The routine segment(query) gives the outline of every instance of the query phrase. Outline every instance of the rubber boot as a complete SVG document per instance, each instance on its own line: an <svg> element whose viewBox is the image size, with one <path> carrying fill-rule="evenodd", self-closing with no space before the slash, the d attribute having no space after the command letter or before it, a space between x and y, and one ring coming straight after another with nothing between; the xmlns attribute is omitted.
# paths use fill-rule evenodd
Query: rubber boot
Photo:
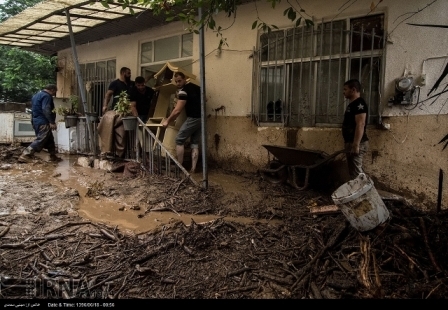
<svg viewBox="0 0 448 310"><path fill-rule="evenodd" d="M54 145L50 145L48 148L48 151L50 155L49 157L49 161L52 162L59 162L63 160L60 157L56 156L56 149Z"/></svg>
<svg viewBox="0 0 448 310"><path fill-rule="evenodd" d="M28 146L22 153L20 157L18 158L18 162L23 163L29 163L31 162L33 158L33 153L34 155L35 151L31 146Z"/></svg>
<svg viewBox="0 0 448 310"><path fill-rule="evenodd" d="M57 154L50 154L49 161L52 162L59 162L63 160L63 159L57 156L55 155Z"/></svg>
<svg viewBox="0 0 448 310"><path fill-rule="evenodd" d="M191 151L192 164L191 168L190 173L195 173L196 169L196 166L198 161L199 149L197 148L192 148Z"/></svg>

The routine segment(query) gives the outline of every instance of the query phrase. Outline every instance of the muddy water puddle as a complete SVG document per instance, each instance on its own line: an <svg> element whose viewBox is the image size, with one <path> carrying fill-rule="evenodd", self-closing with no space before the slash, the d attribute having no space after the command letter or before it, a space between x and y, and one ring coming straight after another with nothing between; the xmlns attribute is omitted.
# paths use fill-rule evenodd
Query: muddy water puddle
<svg viewBox="0 0 448 310"><path fill-rule="evenodd" d="M17 166L7 172L10 175L32 180L48 182L61 188L69 188L77 190L80 198L76 210L79 216L83 218L113 226L117 226L120 230L130 232L137 234L147 232L155 229L161 226L168 224L174 220L182 220L186 225L190 224L192 219L197 223L201 223L211 221L220 218L224 218L217 215L200 215L186 214L166 211L162 212L149 212L145 214L145 208L138 210L132 209L133 205L126 201L115 200L107 197L94 198L85 196L89 186L88 182L100 181L106 171L76 166L77 156L69 155L61 156L64 160L58 163L45 163L41 165L35 165ZM209 182L220 185L225 191L235 192L236 191L248 191L237 177L225 174L218 174L213 172L209 174ZM225 220L244 224L258 222L269 222L243 217L224 217ZM195 174L195 179L201 181L203 175ZM276 224L276 221L270 221L271 224Z"/></svg>

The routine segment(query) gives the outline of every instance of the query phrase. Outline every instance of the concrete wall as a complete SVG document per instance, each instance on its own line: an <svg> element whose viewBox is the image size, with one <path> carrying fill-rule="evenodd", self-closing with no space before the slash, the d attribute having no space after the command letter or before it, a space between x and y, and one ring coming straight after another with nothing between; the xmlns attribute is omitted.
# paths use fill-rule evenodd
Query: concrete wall
<svg viewBox="0 0 448 310"><path fill-rule="evenodd" d="M385 27L389 34L385 50L386 57L384 83L381 94L381 109L384 121L391 125L391 131L369 126L370 150L365 159L365 170L373 177L377 184L418 199L423 207L434 208L437 196L439 168L448 171L447 150L441 152L442 146L437 142L448 132L446 95L433 102L428 101L411 110L401 106L388 106L388 98L394 94L394 81L405 73L413 75L419 82L423 73L426 77L426 85L421 85L421 99L425 99L430 88L438 77L447 61L448 40L447 29L416 27L405 23L446 24L447 1L430 2L419 0L390 0L381 2L374 12L385 12ZM292 27L291 23L282 14L288 4L282 1L274 11L265 0L240 6L236 20L221 15L216 17L217 24L224 28L229 27L224 33L228 43L221 51L217 50L219 40L213 32L207 31L205 39L207 110L207 135L209 158L222 166L236 169L255 170L267 163L267 152L261 144L287 145L287 132L295 136L295 146L325 151L330 154L343 147L339 128L293 128L257 127L250 117L252 109L253 49L257 46L258 32L251 29L252 22L258 18L279 27ZM140 42L184 33L185 24L178 22L163 27L146 30L139 33L91 43L77 48L80 63L117 58L117 70L124 65L130 67L134 78L139 72L139 48ZM349 4L345 1L301 0L300 4L315 21L356 16L364 16L370 12L371 0L360 0ZM59 52L59 59L70 62L70 49ZM195 34L193 60L199 59L198 38ZM193 64L193 73L199 76L199 60ZM448 189L445 185L443 203L447 207ZM226 108L215 112L221 105ZM65 93L57 96L65 97L69 95ZM442 90L447 80L438 89Z"/></svg>
<svg viewBox="0 0 448 310"><path fill-rule="evenodd" d="M438 143L443 136L448 133L448 115L435 116L392 117L387 120L391 125L391 130L377 129L373 126L368 128L370 148L364 159L365 170L374 180L378 188L395 191L415 200L417 205L434 210L438 192L439 169L448 172L447 156L448 148L442 152L443 146ZM243 117L218 117L212 116L207 119L208 135L207 141L210 157L221 166L237 170L255 171L259 168L265 167L268 161L268 153L262 144L287 146L287 132L296 128L286 128L270 127L261 128L254 126L250 119ZM324 151L330 155L343 147L343 143L339 128L299 128L297 135L297 147ZM337 159L337 164L334 168L340 176L338 184L347 180L346 163L344 157L340 155ZM446 184L443 193L443 205L447 207L448 192Z"/></svg>

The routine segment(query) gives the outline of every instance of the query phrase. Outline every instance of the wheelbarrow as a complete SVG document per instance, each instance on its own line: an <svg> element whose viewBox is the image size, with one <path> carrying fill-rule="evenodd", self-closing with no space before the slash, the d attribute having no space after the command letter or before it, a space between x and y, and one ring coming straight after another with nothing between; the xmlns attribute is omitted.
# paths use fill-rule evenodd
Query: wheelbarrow
<svg viewBox="0 0 448 310"><path fill-rule="evenodd" d="M274 160L271 160L268 164L268 168L259 169L265 179L275 184L288 182L294 187L299 190L305 190L308 186L310 171L326 164L337 157L340 154L345 153L345 150L340 150L330 155L322 151L313 150L272 145L262 145L268 152L274 156ZM304 171L304 176L303 185L299 186L297 183L297 176L300 171Z"/></svg>

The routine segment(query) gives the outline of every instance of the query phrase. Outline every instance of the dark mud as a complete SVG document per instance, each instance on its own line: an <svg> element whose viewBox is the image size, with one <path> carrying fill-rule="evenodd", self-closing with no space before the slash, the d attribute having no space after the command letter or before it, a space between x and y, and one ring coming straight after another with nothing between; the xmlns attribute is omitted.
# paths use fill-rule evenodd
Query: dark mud
<svg viewBox="0 0 448 310"><path fill-rule="evenodd" d="M255 174L237 174L221 171L210 171L213 181L206 192L188 182L157 176L148 176L142 171L125 177L123 173L110 173L76 166L76 158L64 156L64 162L55 164L45 162L45 152L29 165L15 163L22 147L0 146L0 214L0 272L2 283L1 298L183 298L244 298L248 299L263 298L363 299L368 298L445 298L447 291L448 218L446 210L438 214L423 212L397 201L385 201L392 218L372 231L361 233L352 228L341 213L318 215L310 214L310 208L332 204L329 194L312 190L301 192L285 185L277 186L266 182ZM89 218L88 213L94 209L96 213Z"/></svg>

